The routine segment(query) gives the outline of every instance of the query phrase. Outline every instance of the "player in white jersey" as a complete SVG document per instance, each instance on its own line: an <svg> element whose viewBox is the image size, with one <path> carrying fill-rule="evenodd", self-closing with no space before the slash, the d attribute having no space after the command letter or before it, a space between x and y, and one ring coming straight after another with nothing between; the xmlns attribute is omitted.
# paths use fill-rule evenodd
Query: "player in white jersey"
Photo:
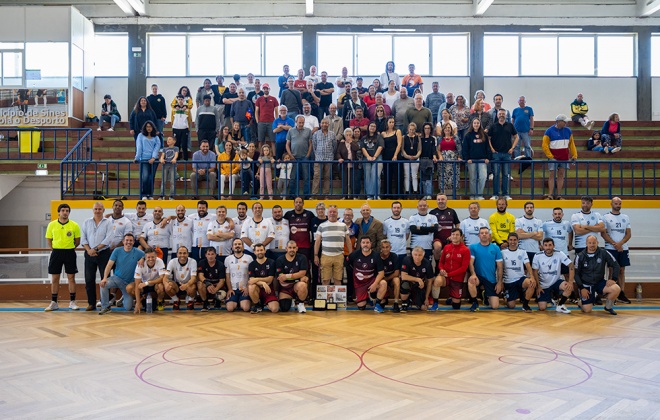
<svg viewBox="0 0 660 420"><path fill-rule="evenodd" d="M275 260L286 253L286 249L290 234L290 228L289 221L283 218L284 213L282 207L276 204L272 209L272 217L268 219L274 230L274 238L266 248L266 257ZM278 282L274 282L275 285Z"/></svg>
<svg viewBox="0 0 660 420"><path fill-rule="evenodd" d="M438 226L438 220L436 216L428 213L428 202L424 199L418 200L417 208L418 212L409 218L410 240L410 244L411 248L418 246L422 247L425 251L425 256L433 265L433 242L434 234L437 230Z"/></svg>
<svg viewBox="0 0 660 420"><path fill-rule="evenodd" d="M242 226L247 219L248 218L247 213L248 205L244 202L239 202L237 205L237 211L238 217L233 218L235 234L235 238L241 238Z"/></svg>
<svg viewBox="0 0 660 420"><path fill-rule="evenodd" d="M164 279L167 275L167 270L162 259L157 257L155 249L148 247L145 250L145 263L141 266L137 264L134 276L135 282L127 285L126 288L127 293L135 295L135 303L134 313L139 314L142 307L141 301L141 297L156 292L158 305L156 310L163 310L164 305L163 302L165 294L163 284Z"/></svg>
<svg viewBox="0 0 660 420"><path fill-rule="evenodd" d="M591 211L593 200L590 196L583 196L581 199L581 211L572 215L571 219L571 223L574 233L574 246L576 255L583 251L586 247L586 239L589 234L594 233L600 233L605 232L605 225L600 213Z"/></svg>
<svg viewBox="0 0 660 420"><path fill-rule="evenodd" d="M547 307L548 302L551 302L553 292L561 296L556 307L556 312L569 314L570 312L564 304L573 290L574 278L574 265L564 252L554 250L554 242L552 238L545 238L543 241L543 252L537 253L532 264L532 268L537 287L537 297L539 311L544 311ZM562 276L562 265L568 266L568 280L564 280Z"/></svg>
<svg viewBox="0 0 660 420"><path fill-rule="evenodd" d="M164 289L166 294L172 298L173 304L173 310L179 310L179 292L185 292L187 300L187 310L194 310L194 306L197 289L196 287L197 281L197 263L194 259L190 258L186 247L182 246L177 249L177 257L170 260L167 266L168 276L167 281L164 282Z"/></svg>
<svg viewBox="0 0 660 420"><path fill-rule="evenodd" d="M251 301L248 289L249 272L248 268L253 259L251 256L244 253L243 241L237 238L233 240L232 244L233 254L229 256L225 259L226 275L226 283L228 286L228 290L226 302L226 308L228 312L233 312L239 306L245 312L249 312Z"/></svg>
<svg viewBox="0 0 660 420"><path fill-rule="evenodd" d="M113 204L113 211L110 217L112 224L113 237L109 247L111 251L118 247L123 246L123 239L126 233L132 233L133 229L132 224L128 218L124 216L123 212L124 208L124 203L120 200L115 200Z"/></svg>
<svg viewBox="0 0 660 420"><path fill-rule="evenodd" d="M489 222L485 219L479 217L480 206L478 202L471 202L468 207L469 213L469 217L463 220L460 224L460 228L464 234L465 242L466 246L479 243L479 232L482 227L490 228Z"/></svg>
<svg viewBox="0 0 660 420"><path fill-rule="evenodd" d="M535 254L541 250L540 242L543 238L543 221L534 217L534 203L529 201L524 204L524 215L515 220L515 231L518 235L520 248L527 252L529 261L532 262Z"/></svg>
<svg viewBox="0 0 660 420"><path fill-rule="evenodd" d="M555 250L560 251L567 255L570 250L573 250L572 241L573 243L573 231L570 222L563 220L564 213L562 208L556 206L553 210L553 219L545 222L542 226L544 238L553 238L555 245Z"/></svg>
<svg viewBox="0 0 660 420"><path fill-rule="evenodd" d="M626 296L624 292L625 284L625 267L630 266L628 242L631 238L631 231L630 218L626 215L621 213L622 201L619 197L614 197L611 202L611 211L603 216L603 220L607 231L600 233L605 242L604 247L614 258L619 264L620 268L618 281L621 291L617 299L619 302L630 304L631 302Z"/></svg>
<svg viewBox="0 0 660 420"><path fill-rule="evenodd" d="M169 255L170 240L171 234L171 225L166 223L165 227L161 227L163 220L163 210L161 206L156 206L153 211L153 219L145 225L143 231L139 237L139 241L143 249L152 248L156 250L157 248L161 250L163 262L167 263Z"/></svg>
<svg viewBox="0 0 660 420"><path fill-rule="evenodd" d="M178 205L176 208L176 216L170 216L168 222L171 226L171 230L170 251L172 254L171 258L174 258L179 248L184 247L187 249L192 249L193 241L193 223L190 219L186 217L186 208L182 205Z"/></svg>
<svg viewBox="0 0 660 420"><path fill-rule="evenodd" d="M516 305L516 301L519 297L524 312L531 312L529 302L534 295L536 283L532 277L532 270L527 253L524 249L519 248L519 235L515 232L511 232L508 236L507 241L508 247L502 251L503 265L504 269L503 274L505 297L509 308L514 309Z"/></svg>
<svg viewBox="0 0 660 420"><path fill-rule="evenodd" d="M192 253L191 255L198 263L205 258L205 250L210 244L207 236L208 224L216 218L208 213L208 203L204 200L199 200L197 203L197 213L188 217L194 225L192 225L193 235Z"/></svg>
<svg viewBox="0 0 660 420"><path fill-rule="evenodd" d="M132 224L132 232L135 238L139 238L143 231L145 225L149 222L153 220L153 214L147 214L147 203L144 201L138 201L136 207L136 213L124 213L124 216L130 220Z"/></svg>
<svg viewBox="0 0 660 420"><path fill-rule="evenodd" d="M383 223L384 234L390 242L391 248L391 252L397 256L399 266L407 254L407 243L410 236L410 223L408 219L401 217L402 205L400 201L394 201L391 206L392 216L386 219Z"/></svg>
<svg viewBox="0 0 660 420"><path fill-rule="evenodd" d="M244 252L252 256L253 260L255 258L252 245L260 243L267 247L275 236L273 227L268 219L263 219L263 205L259 202L255 202L252 206L253 217L248 219L243 223L241 231L241 238L244 243Z"/></svg>
<svg viewBox="0 0 660 420"><path fill-rule="evenodd" d="M209 241L209 246L214 247L216 251L217 258L224 263L226 257L231 254L231 244L234 237L234 228L232 219L227 217L227 208L222 205L216 208L216 218L209 223L207 229L207 237Z"/></svg>

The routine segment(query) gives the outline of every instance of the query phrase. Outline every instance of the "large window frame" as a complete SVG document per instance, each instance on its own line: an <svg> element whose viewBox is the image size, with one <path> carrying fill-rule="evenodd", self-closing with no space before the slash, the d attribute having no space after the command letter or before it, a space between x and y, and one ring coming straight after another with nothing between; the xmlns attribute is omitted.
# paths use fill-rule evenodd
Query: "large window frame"
<svg viewBox="0 0 660 420"><path fill-rule="evenodd" d="M95 44L94 51L95 55L94 64L94 75L97 77L128 77L129 73L129 35L125 32L97 32L95 35ZM120 42L114 44L121 44L121 49L112 51L108 51L98 44L100 39L112 39ZM103 65L106 57L111 58L110 65ZM118 48L118 45L114 45L113 48Z"/></svg>
<svg viewBox="0 0 660 420"><path fill-rule="evenodd" d="M653 33L651 36L651 77L660 77L660 33Z"/></svg>
<svg viewBox="0 0 660 420"><path fill-rule="evenodd" d="M298 59L290 60L291 54L287 59L291 64L291 68L302 66L302 32L245 32L241 33L215 32L189 32L184 33L147 33L147 77L192 77L213 76L217 74L224 74L235 73L229 63L233 56L227 52L228 45L244 37L259 37L259 64L256 68L248 70L258 77L275 77L281 75L281 66L276 74L268 74L268 70L273 71L273 65L268 62L275 59L266 50L266 45L279 37L288 36L288 42L295 42L297 37L298 45L287 44L289 48L294 50L293 54L299 53ZM150 48L152 39L168 36L185 37L183 51L170 51L168 55L183 60L186 64L184 73L168 74L161 72L154 74L152 63L152 55L160 53ZM204 37L212 37L216 40L221 37L222 56L220 65L215 69L208 69L199 70L191 66L191 53L191 39L198 41Z"/></svg>
<svg viewBox="0 0 660 420"><path fill-rule="evenodd" d="M444 33L422 33L414 32L410 33L384 32L373 33L318 32L316 40L317 50L316 63L319 63L319 71L327 70L330 76L337 76L341 74L332 69L327 69L321 64L329 60L320 57L325 53L318 47L321 43L325 44L333 37L352 37L352 51L350 63L339 63L340 68L346 66L350 75L373 76L378 76L383 73L386 61L394 61L396 70L400 74L408 74L408 60L401 61L398 57L397 50L397 44L407 38L428 38L428 55L425 61L412 62L416 65L416 72L422 76L431 77L469 77L471 68L470 57L470 34L466 32ZM440 41L444 37L462 37L466 38L465 63L465 72L455 71L450 74L441 73L433 67L439 62L434 60L434 44ZM376 74L366 74L360 69L365 67L360 65L360 60L371 59L368 54L361 53L359 48L360 40L378 37L384 40L383 44L389 47L390 54L377 58L381 68Z"/></svg>
<svg viewBox="0 0 660 420"><path fill-rule="evenodd" d="M560 33L514 33L486 32L484 36L484 45L488 44L499 37L517 37L517 53L518 67L517 72L506 74L498 74L490 68L488 60L484 56L483 71L485 77L627 77L636 77L638 73L637 33L582 33L578 32ZM609 37L630 38L632 42L632 61L631 72L627 74L608 74L603 70L598 72L603 60L599 58L598 41ZM523 44L525 40L536 39L554 39L556 44L554 62L556 71L543 73L528 72L524 71L526 59L523 55ZM593 43L593 66L592 71L562 71L566 66L562 64L566 57L562 58L562 54L566 49L573 48L580 50L584 48L585 43ZM500 51L504 59L513 59L513 56L508 56ZM576 42L566 43L563 46L561 41L568 39Z"/></svg>

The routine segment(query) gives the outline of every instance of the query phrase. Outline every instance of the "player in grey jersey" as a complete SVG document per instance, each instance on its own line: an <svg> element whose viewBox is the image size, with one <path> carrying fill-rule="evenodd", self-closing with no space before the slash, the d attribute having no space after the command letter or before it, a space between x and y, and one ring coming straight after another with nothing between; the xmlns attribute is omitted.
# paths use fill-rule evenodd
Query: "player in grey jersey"
<svg viewBox="0 0 660 420"><path fill-rule="evenodd" d="M604 247L614 258L618 262L620 267L618 283L621 291L617 299L619 302L630 304L631 302L626 296L624 292L625 286L625 267L630 266L628 243L631 238L631 233L630 218L625 214L621 213L622 201L620 197L614 197L611 202L611 211L603 216L603 220L605 224L606 231L600 233L606 243Z"/></svg>
<svg viewBox="0 0 660 420"><path fill-rule="evenodd" d="M547 238L543 240L543 252L537 253L532 264L533 273L537 286L537 295L538 307L540 311L544 311L551 300L553 293L562 294L556 308L556 312L567 314L571 312L565 307L565 303L573 290L575 269L573 264L570 260L563 252L554 250L554 242L552 238ZM569 277L567 281L562 278L562 265L568 266L568 273Z"/></svg>

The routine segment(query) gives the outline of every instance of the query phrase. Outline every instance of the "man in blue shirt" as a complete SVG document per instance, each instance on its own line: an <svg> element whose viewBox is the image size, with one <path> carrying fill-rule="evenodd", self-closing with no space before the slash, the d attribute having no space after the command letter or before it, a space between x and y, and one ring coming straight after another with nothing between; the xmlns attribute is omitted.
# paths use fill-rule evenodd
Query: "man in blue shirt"
<svg viewBox="0 0 660 420"><path fill-rule="evenodd" d="M293 119L287 116L288 108L282 104L278 110L278 118L275 119L272 124L272 129L275 134L275 145L276 159L281 160L283 155L286 151L286 140L288 131L296 124Z"/></svg>
<svg viewBox="0 0 660 420"><path fill-rule="evenodd" d="M534 124L534 113L532 108L526 105L526 98L522 95L518 101L519 107L513 110L512 121L519 137L519 141L514 149L514 158L518 158L520 156L533 157L533 151L531 147L531 135L533 134ZM523 150L521 154L521 147L523 147Z"/></svg>
<svg viewBox="0 0 660 420"><path fill-rule="evenodd" d="M485 296L493 309L497 309L499 305L499 294L504 290L503 277L503 258L499 247L491 242L491 234L488 227L481 227L479 231L479 243L473 244L469 246L471 257L469 269L471 274L468 280L468 288L472 305L470 311L478 311L479 307L477 299L477 290L479 285L483 285L485 292Z"/></svg>
<svg viewBox="0 0 660 420"><path fill-rule="evenodd" d="M283 75L278 77L278 81L279 91L278 96L280 99L284 90L288 89L287 82L290 75L289 72L290 71L289 67L290 66L285 64L283 67Z"/></svg>
<svg viewBox="0 0 660 420"><path fill-rule="evenodd" d="M106 266L103 279L100 283L101 305L100 315L108 313L112 310L109 303L109 292L111 288L119 288L124 298L123 304L126 311L130 311L133 306L133 295L126 292L126 286L134 281L134 275L136 266L139 260L144 257L144 252L134 247L135 239L132 233L126 233L123 238L123 247L118 247L114 249ZM115 269L114 274L110 277L110 273L113 266Z"/></svg>
<svg viewBox="0 0 660 420"><path fill-rule="evenodd" d="M196 151L193 155L193 170L190 174L190 182L194 192L193 200L198 200L198 181L208 180L208 194L213 196L213 191L217 178L217 155L212 151L210 151L210 146L208 141L202 139L199 151Z"/></svg>

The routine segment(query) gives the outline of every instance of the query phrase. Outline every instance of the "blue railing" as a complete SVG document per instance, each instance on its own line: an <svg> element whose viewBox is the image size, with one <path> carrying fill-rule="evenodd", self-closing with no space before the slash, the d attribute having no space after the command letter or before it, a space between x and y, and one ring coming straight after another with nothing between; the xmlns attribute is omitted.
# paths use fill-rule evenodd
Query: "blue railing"
<svg viewBox="0 0 660 420"><path fill-rule="evenodd" d="M83 138L87 137L91 138L92 131L87 128L39 128L0 128L0 160L61 160L64 156L73 151Z"/></svg>
<svg viewBox="0 0 660 420"><path fill-rule="evenodd" d="M413 199L443 192L453 199L466 198L478 199L484 196L505 195L527 199L538 199L548 194L548 183L551 176L556 185L558 171L549 171L547 160L511 161L504 165L492 161L490 166L496 170L508 165L513 179L508 181L510 189L494 191L492 181L488 180L488 166L482 161L473 161L475 168L484 167L483 172L475 171L475 185L470 185L469 174L472 166L463 161L445 161L431 164L432 176L424 163L400 160L371 162L361 161L330 161L321 163L317 161L291 161L290 179L276 179L283 168L271 167L271 179L272 193L265 187L261 194L261 179L266 180L266 174L262 177L256 164L240 169L241 162L213 162L214 174L210 183L205 177L198 177L198 182L193 184L192 163L204 164L209 162L178 162L173 196L182 198L201 197L226 198L231 197L290 198L297 195L308 197L351 198ZM157 165L153 194L146 194L141 189L140 164L130 161L91 161L91 136L82 138L61 164L62 197L132 197L170 195L170 181L166 181L165 190L161 190L164 177L162 165ZM563 188L554 192L555 196L577 197L584 195L605 198L616 196L655 196L658 191L657 171L660 161L580 160L576 162L555 162L567 167ZM478 189L481 180L484 184L483 192ZM408 178L408 189L404 184ZM315 178L315 170L320 172Z"/></svg>

